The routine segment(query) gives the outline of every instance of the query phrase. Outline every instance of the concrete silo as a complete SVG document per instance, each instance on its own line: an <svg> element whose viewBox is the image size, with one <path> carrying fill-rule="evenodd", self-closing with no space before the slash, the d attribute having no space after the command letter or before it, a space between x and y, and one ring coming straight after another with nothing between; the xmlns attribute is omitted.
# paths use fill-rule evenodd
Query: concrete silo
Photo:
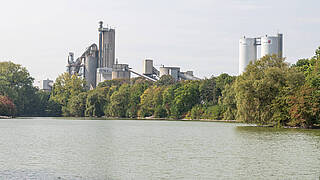
<svg viewBox="0 0 320 180"><path fill-rule="evenodd" d="M179 78L180 68L178 67L160 67L160 77L162 77L164 75L171 75L174 79L179 80Z"/></svg>
<svg viewBox="0 0 320 180"><path fill-rule="evenodd" d="M114 64L113 66L112 75L112 79L130 79L130 75L129 66L128 64Z"/></svg>
<svg viewBox="0 0 320 180"><path fill-rule="evenodd" d="M144 60L143 73L145 75L153 75L153 60L149 59L145 59L147 60Z"/></svg>
<svg viewBox="0 0 320 180"><path fill-rule="evenodd" d="M261 37L261 57L265 56L266 55L271 55L275 54L279 56L280 57L282 57L283 47L283 35L281 34L276 35L278 36L267 36Z"/></svg>
<svg viewBox="0 0 320 180"><path fill-rule="evenodd" d="M98 63L99 68L107 67L108 68L112 68L112 67L115 63L115 29L109 28L105 28L103 27L103 23L102 21L98 23L100 23L99 32L99 65Z"/></svg>
<svg viewBox="0 0 320 180"><path fill-rule="evenodd" d="M96 87L96 70L98 66L98 49L95 43L87 49L83 55L85 68L84 69L84 77L87 83L87 89L92 89Z"/></svg>
<svg viewBox="0 0 320 180"><path fill-rule="evenodd" d="M255 61L257 58L257 49L256 38L248 38L244 37L239 40L239 74L242 74L245 70L250 61Z"/></svg>

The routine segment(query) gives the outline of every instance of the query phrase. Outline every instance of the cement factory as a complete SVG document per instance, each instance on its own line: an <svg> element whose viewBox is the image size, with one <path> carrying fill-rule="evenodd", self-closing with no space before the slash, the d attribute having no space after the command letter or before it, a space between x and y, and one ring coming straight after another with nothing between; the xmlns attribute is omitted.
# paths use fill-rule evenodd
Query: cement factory
<svg viewBox="0 0 320 180"><path fill-rule="evenodd" d="M117 59L115 57L115 29L103 27L103 22L100 20L98 29L99 33L99 46L93 44L87 48L83 54L75 60L74 53L70 52L68 57L67 72L72 75L75 74L85 79L87 83L86 86L87 89L94 89L99 83L107 80L120 79L130 79L132 74L146 79L154 82L160 79L161 76L166 75L171 75L176 80L198 80L200 79L194 76L192 71L181 72L180 67L174 67L162 66L158 69L154 67L152 59L145 59L143 63L143 73L139 73L131 69L128 64L119 64ZM258 58L258 46L261 46L260 51L261 58L262 56L275 54L282 58L283 54L283 34L278 34L275 36L267 36L252 38L244 37L239 40L239 76L243 73L250 62L255 62ZM53 81L49 80L42 80L40 83L40 89L50 91L52 87Z"/></svg>
<svg viewBox="0 0 320 180"><path fill-rule="evenodd" d="M159 80L161 76L166 75L171 75L174 79L179 80L199 80L199 78L193 76L193 71L181 72L179 67L169 67L163 66L159 68L159 70L155 68L153 64L153 60L149 59L144 60L143 73L138 73L134 71L130 68L128 64L119 64L115 57L115 29L109 28L104 28L102 20L101 22L100 20L98 29L99 33L99 47L95 44L90 45L81 56L76 59L74 57L74 53L70 52L68 57L67 72L72 75L75 74L82 77L86 80L87 84L86 88L91 89L95 88L100 82L104 82L105 80L120 79L130 79L131 73L144 78L151 81L155 81Z"/></svg>
<svg viewBox="0 0 320 180"><path fill-rule="evenodd" d="M283 54L283 34L277 34L277 36L269 36L267 35L262 37L254 38L250 38L244 37L239 40L239 74L242 74L245 70L245 69L250 62L250 61L254 61L253 62L257 60L257 52L258 46L261 46L261 57L265 56L266 55L271 55L275 54L282 58Z"/></svg>

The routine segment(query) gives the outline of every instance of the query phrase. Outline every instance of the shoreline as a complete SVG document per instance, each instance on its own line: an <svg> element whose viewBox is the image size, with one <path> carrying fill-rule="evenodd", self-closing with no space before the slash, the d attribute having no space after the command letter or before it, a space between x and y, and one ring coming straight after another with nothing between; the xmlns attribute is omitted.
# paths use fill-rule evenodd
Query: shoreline
<svg viewBox="0 0 320 180"><path fill-rule="evenodd" d="M12 119L12 117L4 116L0 116L0 119Z"/></svg>
<svg viewBox="0 0 320 180"><path fill-rule="evenodd" d="M146 118L130 118L110 117L14 117L18 119L45 118L55 118L59 119L63 118L66 120L133 120L140 121L138 120L153 121L181 121L200 122L212 122L231 123L240 123L248 124L246 123L235 120L221 120L201 119L182 119L162 118L156 118L152 117ZM267 125L247 124L251 127L266 128L270 128L274 129L278 128L283 129L320 129L320 124L315 126L311 128L295 127L288 126L278 127ZM3 119L13 119L13 117L1 116L0 115L0 120Z"/></svg>

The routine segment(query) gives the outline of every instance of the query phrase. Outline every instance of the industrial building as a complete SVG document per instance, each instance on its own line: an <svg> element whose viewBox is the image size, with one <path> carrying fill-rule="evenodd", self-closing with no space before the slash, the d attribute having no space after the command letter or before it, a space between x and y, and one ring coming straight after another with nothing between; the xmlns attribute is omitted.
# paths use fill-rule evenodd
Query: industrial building
<svg viewBox="0 0 320 180"><path fill-rule="evenodd" d="M253 62L257 60L257 52L258 46L261 46L261 57L262 57L266 55L271 55L275 54L282 58L283 54L283 35L281 34L277 34L277 36L269 36L267 35L262 37L254 38L250 38L244 37L239 40L239 74L242 74L245 70L248 64L252 61L254 61Z"/></svg>
<svg viewBox="0 0 320 180"><path fill-rule="evenodd" d="M46 92L51 92L53 85L53 80L50 80L49 79L45 80L37 81L40 83L39 86L39 90L48 91Z"/></svg>
<svg viewBox="0 0 320 180"><path fill-rule="evenodd" d="M158 71L153 65L153 60L149 59L145 59L144 62L143 75L150 77L154 79L157 79L164 75L170 75L176 80L198 80L200 79L194 76L193 75L193 71L182 72L180 71L180 67L169 67L161 66Z"/></svg>
<svg viewBox="0 0 320 180"><path fill-rule="evenodd" d="M72 75L75 74L84 78L87 83L86 88L91 89L95 88L99 83L107 80L118 79L130 79L132 73L136 75L147 79L153 81L157 81L161 76L166 75L171 75L174 79L179 80L198 80L199 78L193 76L193 71L180 72L180 67L161 67L158 71L153 65L153 60L148 59L144 61L144 72L141 74L134 71L130 68L128 64L120 64L116 61L115 56L115 29L109 28L104 28L102 20L101 22L100 20L98 29L99 33L99 45L93 44L87 48L81 56L75 60L74 57L74 53L70 52L68 58L67 72Z"/></svg>

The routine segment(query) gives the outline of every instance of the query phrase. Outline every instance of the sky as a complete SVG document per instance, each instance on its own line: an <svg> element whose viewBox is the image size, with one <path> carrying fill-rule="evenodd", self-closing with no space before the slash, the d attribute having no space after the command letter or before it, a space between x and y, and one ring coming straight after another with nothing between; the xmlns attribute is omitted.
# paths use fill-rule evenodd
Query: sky
<svg viewBox="0 0 320 180"><path fill-rule="evenodd" d="M320 15L319 10L320 0L167 0L48 0L11 0L0 3L0 61L10 61L23 65L37 81L43 79L55 79L66 70L68 52L74 52L76 57L80 56L88 46L94 43L98 44L98 22L101 21L116 29L116 56L120 63L127 63L134 71L143 72L143 60L147 58L153 59L156 67L161 65L181 67L182 71L193 70L195 76L202 78L216 76L222 73L227 73L231 75L238 75L239 40L242 36L253 37L268 35L275 35L279 32L284 33L284 55L289 63L294 63L301 58L308 58L314 55L316 48L320 46Z"/></svg>

